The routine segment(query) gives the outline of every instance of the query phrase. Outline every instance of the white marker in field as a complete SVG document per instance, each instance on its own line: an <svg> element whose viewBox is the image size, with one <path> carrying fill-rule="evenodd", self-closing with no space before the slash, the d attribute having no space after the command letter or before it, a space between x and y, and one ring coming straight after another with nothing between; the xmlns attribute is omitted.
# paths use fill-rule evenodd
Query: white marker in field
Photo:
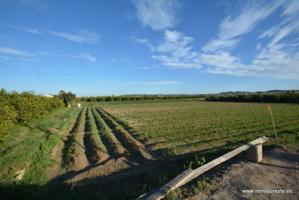
<svg viewBox="0 0 299 200"><path fill-rule="evenodd" d="M79 109L81 106L82 105L78 103L77 105Z"/></svg>

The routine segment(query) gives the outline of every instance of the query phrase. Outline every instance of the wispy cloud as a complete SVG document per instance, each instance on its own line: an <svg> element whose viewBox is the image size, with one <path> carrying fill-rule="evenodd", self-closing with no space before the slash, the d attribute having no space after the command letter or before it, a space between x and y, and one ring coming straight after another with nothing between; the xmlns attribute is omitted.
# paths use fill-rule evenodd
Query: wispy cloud
<svg viewBox="0 0 299 200"><path fill-rule="evenodd" d="M299 24L298 20L299 14L299 4L292 0L288 1L277 1L273 2L265 1L247 1L247 3L244 7L240 9L239 13L236 17L228 16L220 24L219 29L218 38L211 41L201 49L205 52L200 54L200 62L204 67L205 70L210 73L224 74L236 76L243 76L266 77L285 79L299 79L299 50L298 52L299 42L294 41L294 38L287 37L299 32ZM231 54L230 50L238 44L244 36L255 28L257 24L269 17L275 11L281 11L281 21L263 32L258 36L257 55L248 63L242 62L242 58ZM262 44L260 40L263 40Z"/></svg>
<svg viewBox="0 0 299 200"><path fill-rule="evenodd" d="M38 29L34 28L29 28L13 25L14 24L2 23L0 21L0 25L1 25L17 30L26 32L38 35L42 35L42 34Z"/></svg>
<svg viewBox="0 0 299 200"><path fill-rule="evenodd" d="M125 57L116 57L118 58L113 58L111 61L115 63L129 63L133 62L129 59Z"/></svg>
<svg viewBox="0 0 299 200"><path fill-rule="evenodd" d="M235 76L243 76L266 77L285 79L299 79L299 53L298 49L299 45L299 41L283 42L289 35L299 32L298 15L294 8L290 12L291 1L279 1L275 2L259 1L248 1L245 6L241 9L235 17L231 16L226 17L219 25L219 29L218 38L211 41L199 51L193 50L194 39L178 31L165 31L163 41L157 45L153 45L148 39L144 38L136 39L136 42L145 45L153 53L152 58L159 61L163 65L173 68L180 69L200 68L208 73L223 74ZM265 41L257 43L257 55L248 63L242 62L242 58L231 53L231 49L240 43L243 37L257 26L257 24L264 20L278 10L282 11L283 21L265 31L256 39L267 39L268 43L264 47Z"/></svg>
<svg viewBox="0 0 299 200"><path fill-rule="evenodd" d="M84 52L77 55L63 54L59 54L55 53L47 52L42 51L34 53L17 49L13 48L5 47L1 47L0 45L0 58L6 60L10 60L11 58L15 58L22 61L34 61L38 60L42 57L45 56L64 57L68 57L81 59L86 60L90 62L96 62L96 57L88 53L86 53Z"/></svg>
<svg viewBox="0 0 299 200"><path fill-rule="evenodd" d="M176 0L132 0L133 4L135 7L137 11L136 15L138 19L142 24L145 27L149 27L153 29L154 30L164 30L170 28L172 28L177 22L177 18L176 13L179 7L180 7L178 1Z"/></svg>
<svg viewBox="0 0 299 200"><path fill-rule="evenodd" d="M75 54L57 54L56 56L66 57L71 58L75 58L89 61L90 62L96 62L96 60L97 60L95 56L91 55L90 53L82 52L83 53Z"/></svg>
<svg viewBox="0 0 299 200"><path fill-rule="evenodd" d="M61 32L53 31L49 31L49 33L55 36L63 38L80 44L84 43L91 44L97 44L101 38L100 35L94 32L82 29L82 30L79 31L75 33Z"/></svg>
<svg viewBox="0 0 299 200"><path fill-rule="evenodd" d="M76 57L87 60L91 62L95 62L96 61L96 57L93 56L87 53L82 53Z"/></svg>
<svg viewBox="0 0 299 200"><path fill-rule="evenodd" d="M271 43L267 46L272 46L276 44L283 39L292 33L294 33L294 31L298 31L299 27L299 21L297 20L295 21L293 21L283 26L277 30L275 34L271 35L273 36Z"/></svg>
<svg viewBox="0 0 299 200"><path fill-rule="evenodd" d="M265 19L271 14L280 6L281 6L284 1L277 1L269 3L266 1L247 1L246 5L244 6L236 16L229 16L224 19L221 23L219 27L219 32L217 38L212 40L206 45L202 49L203 51L208 52L213 52L213 51L229 49L236 46L241 39L239 38L242 36L253 30L257 24Z"/></svg>
<svg viewBox="0 0 299 200"><path fill-rule="evenodd" d="M288 0L290 1L286 1L288 2L284 4L284 9L282 15L284 16L293 17L291 18L298 16L299 14L299 1L295 0Z"/></svg>
<svg viewBox="0 0 299 200"><path fill-rule="evenodd" d="M13 48L5 47L0 47L0 54L10 55L12 56L29 57L36 56L36 54L31 53L24 51Z"/></svg>
<svg viewBox="0 0 299 200"><path fill-rule="evenodd" d="M34 9L43 14L47 14L48 10L49 9L47 0L19 0L20 3L33 9Z"/></svg>
<svg viewBox="0 0 299 200"><path fill-rule="evenodd" d="M160 80L162 81L158 81L142 82L126 82L122 84L129 85L173 85L180 84L180 82L173 80Z"/></svg>
<svg viewBox="0 0 299 200"><path fill-rule="evenodd" d="M182 32L166 30L164 33L164 40L160 44L155 46L145 39L139 40L139 43L146 45L153 53L152 58L161 62L161 64L172 68L179 69L186 69L201 68L199 61L198 53L192 50L192 47L194 39L181 33Z"/></svg>
<svg viewBox="0 0 299 200"><path fill-rule="evenodd" d="M133 39L135 42L145 45L152 51L156 50L155 49L155 48L148 39L144 38L136 38L138 39Z"/></svg>

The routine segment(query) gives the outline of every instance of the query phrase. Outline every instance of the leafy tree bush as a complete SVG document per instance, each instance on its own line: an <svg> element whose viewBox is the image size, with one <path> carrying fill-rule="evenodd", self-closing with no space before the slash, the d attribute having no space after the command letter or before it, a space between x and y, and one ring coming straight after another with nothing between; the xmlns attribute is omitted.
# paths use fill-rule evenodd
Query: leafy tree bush
<svg viewBox="0 0 299 200"><path fill-rule="evenodd" d="M63 102L57 97L52 98L36 95L32 93L26 92L21 93L13 92L10 93L5 91L6 90L2 89L0 91L0 131L3 131L11 125L12 123L17 122L22 123L26 123L34 119L39 118L57 108L63 106Z"/></svg>
<svg viewBox="0 0 299 200"><path fill-rule="evenodd" d="M74 100L76 97L76 95L70 92L65 92L64 90L60 90L62 91L59 91L59 93L56 97L60 98L64 103L66 107L67 106L68 106L72 100Z"/></svg>
<svg viewBox="0 0 299 200"><path fill-rule="evenodd" d="M13 106L12 107L9 103L9 99L7 98L7 94L5 90L1 90L0 93L0 131L3 130L4 130L8 127L14 122L16 121L17 113Z"/></svg>

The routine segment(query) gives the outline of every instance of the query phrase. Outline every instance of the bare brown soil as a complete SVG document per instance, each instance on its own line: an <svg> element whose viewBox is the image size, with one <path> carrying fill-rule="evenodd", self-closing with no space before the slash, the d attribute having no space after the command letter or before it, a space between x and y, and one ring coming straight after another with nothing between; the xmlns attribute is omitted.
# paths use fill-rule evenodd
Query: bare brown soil
<svg viewBox="0 0 299 200"><path fill-rule="evenodd" d="M288 199L298 199L299 185L299 152L290 152L285 149L279 149L277 148L264 152L264 158L261 163L256 163L244 161L238 162L233 164L229 167L218 177L212 179L207 190L201 191L194 195L188 197L188 190L183 191L185 198L190 200L205 199L213 199L217 200L228 199L253 199L266 200L279 199L283 200Z"/></svg>
<svg viewBox="0 0 299 200"><path fill-rule="evenodd" d="M104 122L109 128L111 133L116 140L114 141L109 140L107 135L108 133L103 130L102 126L94 116L97 129L99 135L108 151L108 154L99 151L94 144L93 138L91 135L88 112L87 110L83 111L82 112L83 117L78 117L77 122L73 125L75 126L70 132L70 134L76 134L76 140L69 141L76 143L75 147L75 151L72 157L73 162L71 162L66 173L60 176L60 181L70 184L76 185L78 183L83 180L92 180L99 176L105 176L134 166L138 166L143 163L148 159L153 160L153 156L146 150L145 146L127 132L125 132L126 136L119 129L119 126L125 130L121 125L116 122L118 128L113 125L112 123L102 110L97 109L92 111L93 117L96 111L102 118Z"/></svg>

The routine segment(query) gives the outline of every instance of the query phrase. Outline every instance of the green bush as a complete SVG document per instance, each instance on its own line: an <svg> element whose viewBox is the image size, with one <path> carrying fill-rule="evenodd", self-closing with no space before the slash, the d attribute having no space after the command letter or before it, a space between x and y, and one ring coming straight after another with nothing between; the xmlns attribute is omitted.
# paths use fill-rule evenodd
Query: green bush
<svg viewBox="0 0 299 200"><path fill-rule="evenodd" d="M16 121L17 112L15 110L12 106L4 104L6 103L1 101L0 102L0 131L3 130L4 130L9 127L12 123Z"/></svg>
<svg viewBox="0 0 299 200"><path fill-rule="evenodd" d="M21 93L13 92L12 93L6 92L3 88L0 91L0 131L2 131L9 127L13 122L25 123L41 117L47 114L58 107L63 107L63 101L56 97L52 98L36 95L32 93L26 92Z"/></svg>

